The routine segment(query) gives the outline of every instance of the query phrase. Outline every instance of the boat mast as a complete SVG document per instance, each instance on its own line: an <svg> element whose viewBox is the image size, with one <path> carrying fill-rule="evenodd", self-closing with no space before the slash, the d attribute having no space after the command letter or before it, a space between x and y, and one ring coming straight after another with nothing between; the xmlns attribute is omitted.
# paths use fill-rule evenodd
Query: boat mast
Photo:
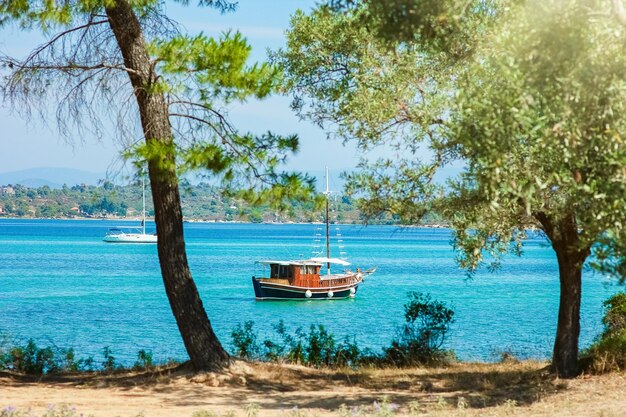
<svg viewBox="0 0 626 417"><path fill-rule="evenodd" d="M142 195L143 213L142 228L142 232L145 236L146 232L146 228L145 225L146 220L145 205L145 177L142 173Z"/></svg>
<svg viewBox="0 0 626 417"><path fill-rule="evenodd" d="M329 221L329 193L330 195L329 188L328 168L326 165L325 169L326 189L324 193L326 197L325 206L325 210L326 214L325 218L326 224L326 254L328 259L330 259L330 244ZM330 262L327 262L327 270L329 277L331 273L331 266Z"/></svg>

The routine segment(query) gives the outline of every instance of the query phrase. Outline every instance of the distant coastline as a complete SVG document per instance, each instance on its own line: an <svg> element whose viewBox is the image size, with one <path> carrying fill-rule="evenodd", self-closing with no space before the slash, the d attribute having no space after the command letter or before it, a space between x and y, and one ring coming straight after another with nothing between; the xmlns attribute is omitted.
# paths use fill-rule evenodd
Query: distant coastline
<svg viewBox="0 0 626 417"><path fill-rule="evenodd" d="M112 221L135 222L141 222L141 218L135 217L84 217L78 216L68 217L49 217L21 216L0 215L0 221L5 220L51 220L70 221L74 220L83 221ZM192 218L190 219L185 218L182 222L187 223L220 224L254 224L277 225L320 225L324 223L320 222L304 222L290 221L280 222L268 221L256 222L240 220L209 220ZM392 226L403 229L420 228L418 229L441 228L449 228L448 224L428 224L408 225L388 223L370 222L342 223L334 222L335 225L358 225L365 226L369 225L382 226ZM154 217L149 217L145 219L149 222L154 222Z"/></svg>
<svg viewBox="0 0 626 417"><path fill-rule="evenodd" d="M19 185L0 185L0 218L57 219L140 221L142 209L142 188L138 185L119 186L108 181L98 186L82 184L53 189L48 186L34 187ZM181 184L180 191L184 220L189 222L220 223L310 224L322 222L324 215L313 199L306 201L291 200L285 211L278 211L267 205L255 206L240 198L225 196L222 189L208 184L191 185ZM334 195L331 202L331 222L339 224L365 224L394 225L400 227L446 227L446 223L436 213L427 213L421 225L401 225L397 217L384 213L375 218L366 219L360 210L356 199L343 195ZM149 219L154 215L151 196L147 195L146 209Z"/></svg>

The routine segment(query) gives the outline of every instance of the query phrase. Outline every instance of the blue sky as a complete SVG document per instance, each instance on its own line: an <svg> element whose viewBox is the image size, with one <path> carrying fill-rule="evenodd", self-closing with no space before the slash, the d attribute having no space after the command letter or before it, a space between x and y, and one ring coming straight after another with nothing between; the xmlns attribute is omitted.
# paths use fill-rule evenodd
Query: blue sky
<svg viewBox="0 0 626 417"><path fill-rule="evenodd" d="M100 143L91 137L77 137L71 145L58 135L52 123L47 124L37 119L26 121L15 115L6 107L0 107L0 123L3 131L1 135L0 172L42 167L66 167L101 173L113 166L119 165L119 147L112 138L104 138ZM184 7L174 3L168 3L167 13L186 28L189 33L203 32L215 36L229 29L238 30L247 38L253 49L252 60L264 60L267 48L276 49L284 45L284 31L288 28L290 16L298 9L309 10L317 3L313 0L290 1L286 0L262 1L240 0L237 12L224 14L210 8ZM289 109L289 97L273 97L263 101L231 106L230 119L242 130L260 133L270 130L280 134L298 134L301 141L301 151L289 161L287 168L306 171L321 171L326 164L333 171L349 170L356 165L359 157L352 146L345 147L337 141L328 141L323 131L307 122L300 121ZM5 28L0 31L0 51L21 57L43 40L35 33L25 33L17 29ZM50 120L55 116L52 110Z"/></svg>

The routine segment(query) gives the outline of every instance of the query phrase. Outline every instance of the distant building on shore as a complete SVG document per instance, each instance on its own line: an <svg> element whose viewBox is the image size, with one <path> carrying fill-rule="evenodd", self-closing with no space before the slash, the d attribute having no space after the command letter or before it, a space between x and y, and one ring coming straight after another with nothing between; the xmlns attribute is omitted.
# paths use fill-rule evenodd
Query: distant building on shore
<svg viewBox="0 0 626 417"><path fill-rule="evenodd" d="M0 186L0 194L13 195L15 194L15 190L14 189L11 185L6 185L8 186Z"/></svg>

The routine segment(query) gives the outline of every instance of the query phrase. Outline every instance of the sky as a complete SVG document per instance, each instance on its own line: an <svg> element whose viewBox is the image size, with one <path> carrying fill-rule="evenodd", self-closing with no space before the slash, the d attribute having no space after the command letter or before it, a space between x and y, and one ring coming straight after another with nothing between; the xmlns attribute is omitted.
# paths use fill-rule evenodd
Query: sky
<svg viewBox="0 0 626 417"><path fill-rule="evenodd" d="M100 173L104 173L120 165L120 147L111 136L98 141L93 137L81 136L69 143L59 135L53 123L54 113L50 112L50 122L46 123L38 119L25 120L16 115L8 107L0 105L0 146L0 172L4 172L44 167L65 167ZM315 4L316 0L274 0L270 1L240 0L235 13L222 14L212 8L184 7L172 2L167 3L167 14L182 25L191 35L203 31L207 35L216 36L229 29L238 30L246 37L252 47L252 62L265 60L267 48L275 50L284 45L284 31L288 28L290 16L298 9L309 11ZM292 157L285 168L302 171L322 171L325 165L335 172L349 170L355 167L359 157L353 145L343 146L339 141L327 140L324 132L310 123L299 120L289 107L290 98L275 96L265 100L230 106L229 118L243 131L259 133L270 131L280 134L296 134L300 137L301 147L299 154ZM0 29L0 52L22 57L44 40L35 33L26 33L14 28Z"/></svg>

